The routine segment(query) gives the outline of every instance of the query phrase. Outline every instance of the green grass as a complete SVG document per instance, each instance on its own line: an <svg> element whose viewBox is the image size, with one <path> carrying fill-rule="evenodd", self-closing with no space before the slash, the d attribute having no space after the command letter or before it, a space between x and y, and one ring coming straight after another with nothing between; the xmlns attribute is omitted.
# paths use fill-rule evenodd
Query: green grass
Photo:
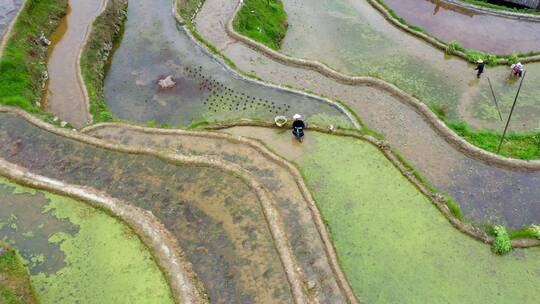
<svg viewBox="0 0 540 304"><path fill-rule="evenodd" d="M540 159L540 133L524 133L520 134L516 133L511 133L506 136L499 154L503 156L526 160L536 159ZM478 131L471 130L471 129L466 122L461 121L459 122L447 122L448 126L458 134L472 144L478 147L491 152L496 153L502 135L498 132L484 130Z"/></svg>
<svg viewBox="0 0 540 304"><path fill-rule="evenodd" d="M48 38L56 28L67 10L67 0L27 0L14 25L12 34L7 43L2 57L0 61L0 104L16 106L28 111L36 112L40 110L36 104L40 100L46 67L45 60L47 48L40 43L39 39L42 31Z"/></svg>
<svg viewBox="0 0 540 304"><path fill-rule="evenodd" d="M92 26L92 30L88 42L84 48L81 58L81 71L89 97L90 111L94 122L101 122L113 120L113 116L108 110L103 91L105 76L107 72L112 55L116 46L121 39L123 27L125 21L127 17L127 0L111 0L103 13L97 17Z"/></svg>
<svg viewBox="0 0 540 304"><path fill-rule="evenodd" d="M29 281L29 275L22 262L22 260L15 251L7 247L0 240L0 247L4 248L5 251L0 255L0 303L11 304L36 303L34 294Z"/></svg>
<svg viewBox="0 0 540 304"><path fill-rule="evenodd" d="M241 8L233 22L234 29L238 32L257 41L266 45L271 48L276 50L280 49L281 42L285 35L288 27L287 20L287 16L282 4L281 0L245 0Z"/></svg>
<svg viewBox="0 0 540 304"><path fill-rule="evenodd" d="M315 142L305 141L302 148L305 152L299 165L331 232L340 263L359 299L367 303L463 303L464 299L469 303L536 303L535 297L530 295L540 291L540 248L513 251L504 256L493 254L488 246L457 231L441 214L429 200L419 193L375 147L361 141L311 132L308 137Z"/></svg>
<svg viewBox="0 0 540 304"><path fill-rule="evenodd" d="M495 240L492 245L492 251L497 254L502 255L509 253L512 249L510 237L505 227L501 226L494 226L493 229L495 236Z"/></svg>

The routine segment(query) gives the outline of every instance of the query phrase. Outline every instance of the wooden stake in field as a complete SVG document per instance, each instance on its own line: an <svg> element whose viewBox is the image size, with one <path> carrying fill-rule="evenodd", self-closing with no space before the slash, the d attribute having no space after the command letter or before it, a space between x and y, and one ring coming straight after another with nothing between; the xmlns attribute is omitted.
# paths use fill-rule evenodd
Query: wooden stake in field
<svg viewBox="0 0 540 304"><path fill-rule="evenodd" d="M526 74L526 71L523 71L523 73L514 102L511 109L506 125L499 144L497 151L497 153L499 153L504 139L513 113L522 85Z"/></svg>
<svg viewBox="0 0 540 304"><path fill-rule="evenodd" d="M499 105L498 104L496 96L494 91L489 77L487 77L488 81L492 94L494 101L495 104L498 111L499 116L501 121L503 120L502 117Z"/></svg>

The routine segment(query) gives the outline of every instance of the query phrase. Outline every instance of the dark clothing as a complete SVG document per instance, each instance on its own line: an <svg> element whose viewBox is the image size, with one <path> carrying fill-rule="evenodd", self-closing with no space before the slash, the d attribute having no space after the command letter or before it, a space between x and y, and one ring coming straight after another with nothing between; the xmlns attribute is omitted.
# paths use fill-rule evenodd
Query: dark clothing
<svg viewBox="0 0 540 304"><path fill-rule="evenodd" d="M293 130L293 134L297 137L301 137L304 135L303 130L305 127L305 123L301 120L295 120L292 125Z"/></svg>
<svg viewBox="0 0 540 304"><path fill-rule="evenodd" d="M477 74L478 79L480 76L484 71L485 63L480 63L476 66L478 67L474 70L476 70L478 71Z"/></svg>

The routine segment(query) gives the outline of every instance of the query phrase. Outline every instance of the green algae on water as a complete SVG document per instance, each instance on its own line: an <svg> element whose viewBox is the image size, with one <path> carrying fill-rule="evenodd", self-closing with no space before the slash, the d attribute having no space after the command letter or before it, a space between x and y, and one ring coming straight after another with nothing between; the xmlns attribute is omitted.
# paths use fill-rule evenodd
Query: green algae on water
<svg viewBox="0 0 540 304"><path fill-rule="evenodd" d="M38 195L43 195L46 199L42 209L42 213L48 213L62 221L66 221L79 228L75 231L58 231L49 237L48 241L58 246L64 256L64 265L54 272L40 272L31 276L31 281L40 303L174 303L170 289L152 256L133 231L114 218L103 212L69 198L63 197L40 191L36 191ZM0 177L0 185L7 187L19 195L37 194L34 190L16 185ZM32 255L27 263L38 263L46 258L42 255ZM22 212L16 216L20 218L24 216Z"/></svg>

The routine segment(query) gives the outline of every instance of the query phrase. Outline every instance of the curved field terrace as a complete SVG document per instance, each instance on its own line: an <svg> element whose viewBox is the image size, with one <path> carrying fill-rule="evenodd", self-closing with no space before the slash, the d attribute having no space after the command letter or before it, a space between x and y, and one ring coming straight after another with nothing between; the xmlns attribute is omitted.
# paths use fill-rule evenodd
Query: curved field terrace
<svg viewBox="0 0 540 304"><path fill-rule="evenodd" d="M328 0L90 0L0 0L0 264L0 303L288 303L535 303L540 283L540 159L538 86L538 15L457 4L452 1ZM518 78L510 78L507 63L523 60L527 72L522 87ZM298 112L305 123L303 140L294 139L290 128ZM512 108L513 115L500 152L497 146ZM489 64L478 79L474 62L481 58ZM511 107L519 87L518 106ZM499 117L493 94L502 113Z"/></svg>

